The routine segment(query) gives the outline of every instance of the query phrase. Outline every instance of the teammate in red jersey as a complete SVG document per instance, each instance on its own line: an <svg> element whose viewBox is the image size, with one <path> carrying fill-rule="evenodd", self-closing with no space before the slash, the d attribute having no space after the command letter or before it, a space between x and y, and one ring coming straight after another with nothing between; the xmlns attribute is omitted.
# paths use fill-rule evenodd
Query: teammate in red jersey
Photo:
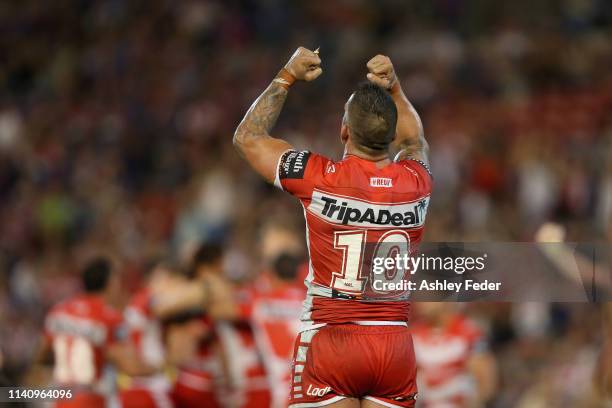
<svg viewBox="0 0 612 408"><path fill-rule="evenodd" d="M189 331L189 326L203 328L197 339L197 344L192 357L183 364L179 365L176 381L171 394L177 408L205 407L222 407L221 395L218 391L222 385L221 381L224 376L224 368L219 349L218 337L214 327L217 312L223 314L226 303L221 298L231 297L231 293L221 278L223 258L223 247L215 244L204 244L196 250L191 263L187 280L164 288L156 293L153 306L155 313L165 321L172 321L174 325L181 325Z"/></svg>
<svg viewBox="0 0 612 408"><path fill-rule="evenodd" d="M295 345L290 407L334 406L339 407L414 407L416 395L416 369L412 340L407 324L410 307L406 294L384 290L379 284L403 280L405 271L396 270L373 276L367 268L374 256L386 256L399 252L412 253L421 239L432 183L427 164L427 147L419 118L404 94L388 57L378 55L367 63L369 83L360 86L347 101L339 138L346 148L343 160L334 161L309 151L297 151L286 141L271 137L270 133L283 106L291 85L297 80L312 81L322 73L318 53L300 47L268 87L253 104L236 130L233 143L251 166L269 182L297 197L303 205L307 228L307 240L310 256L310 270L306 280L308 292L302 317L304 325Z"/></svg>
<svg viewBox="0 0 612 408"><path fill-rule="evenodd" d="M71 389L75 398L57 403L58 408L90 408L105 407L115 395L115 382L105 369L108 363L130 375L148 375L156 370L142 361L125 340L126 333L121 314L111 306L114 302L120 289L119 278L112 268L111 262L103 258L98 258L90 262L82 272L85 293L55 306L46 317L44 350L54 353L54 369L53 376L55 384Z"/></svg>
<svg viewBox="0 0 612 408"><path fill-rule="evenodd" d="M483 406L493 395L496 385L496 371L494 358L488 350L485 337L477 325L464 315L453 310L453 305L447 303L423 302L417 304L417 320L410 326L413 333L419 376L420 399L418 405L427 408L455 408Z"/></svg>
<svg viewBox="0 0 612 408"><path fill-rule="evenodd" d="M154 308L159 315L169 318L194 311L190 319L191 323L198 321L207 328L193 357L185 364L180 365L177 380L172 394L177 407L206 407L229 406L241 408L252 408L270 406L270 387L265 374L265 368L258 352L252 330L248 322L243 319L233 289L223 276L223 247L210 243L201 246L195 253L191 270L191 279L173 287L168 287L154 299Z"/></svg>
<svg viewBox="0 0 612 408"><path fill-rule="evenodd" d="M141 359L152 366L162 366L166 360L166 345L164 339L164 328L161 321L153 311L153 288L157 285L164 285L168 283L174 274L172 268L167 265L161 263L153 266L150 270L146 285L133 295L124 312L124 318L129 338ZM148 376L129 378L128 385L119 393L122 408L171 408L173 404L170 397L170 381L167 375L161 371Z"/></svg>
<svg viewBox="0 0 612 408"><path fill-rule="evenodd" d="M274 385L272 403L273 408L286 407L289 397L289 390L291 379L291 372L290 365L295 337L299 332L299 322L305 291L303 285L298 286L296 277L302 264L302 257L283 251L274 261L270 272L262 274L253 292L253 299L251 303L250 319L258 348L263 357L269 382Z"/></svg>

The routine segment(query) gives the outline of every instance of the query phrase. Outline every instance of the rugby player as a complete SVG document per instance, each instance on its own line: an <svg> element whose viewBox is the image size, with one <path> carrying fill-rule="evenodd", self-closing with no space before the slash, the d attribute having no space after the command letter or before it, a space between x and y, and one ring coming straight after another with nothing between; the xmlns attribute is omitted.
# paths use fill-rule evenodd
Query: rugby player
<svg viewBox="0 0 612 408"><path fill-rule="evenodd" d="M201 338L196 353L189 359L180 364L176 383L172 393L176 407L216 407L229 406L239 408L255 408L269 406L271 397L270 386L265 374L265 368L257 347L253 331L247 319L243 317L242 306L235 297L244 298L236 293L235 288L223 277L223 264L224 250L223 246L212 243L201 244L193 257L189 281L174 284L170 287L166 286L154 296L153 307L158 315L166 321L173 320L176 327L180 318L185 320L185 324L192 324L199 321L206 329Z"/></svg>
<svg viewBox="0 0 612 408"><path fill-rule="evenodd" d="M82 272L82 276L85 293L60 303L52 308L45 320L45 335L40 354L43 356L52 352L54 359L53 379L55 384L71 390L74 398L56 402L56 408L102 408L116 400L115 378L106 367L110 364L130 376L148 376L153 374L159 369L143 361L127 340L127 333L121 313L113 307L120 290L119 278L110 261L105 258L95 258L86 265Z"/></svg>
<svg viewBox="0 0 612 408"><path fill-rule="evenodd" d="M413 334L419 375L419 387L422 395L419 399L419 406L426 408L434 408L441 407L450 408L483 407L493 397L497 383L497 370L494 355L490 352L485 336L477 325L466 315L458 311L460 306L446 302L418 302L416 306L416 316L411 328Z"/></svg>
<svg viewBox="0 0 612 408"><path fill-rule="evenodd" d="M124 310L124 319L129 338L140 358L151 366L162 366L169 360L165 338L168 337L167 329L153 311L154 295L155 286L167 285L172 277L177 272L167 263L151 263L151 267L147 269L147 281L144 286L135 293ZM171 386L169 376L161 371L152 375L141 377L123 377L123 389L118 393L122 408L172 408L173 404L170 398L170 392ZM121 378L118 383L122 384Z"/></svg>
<svg viewBox="0 0 612 408"><path fill-rule="evenodd" d="M301 332L296 340L294 351L290 407L413 407L417 396L415 360L412 339L407 326L411 307L404 294L382 293L372 289L372 279L402 279L399 272L373 277L365 266L367 249L394 248L410 253L421 239L432 183L427 163L427 147L420 119L404 94L388 56L377 55L367 63L367 80L346 101L339 139L344 146L344 157L338 162L309 151L297 151L286 141L270 135L293 83L297 81L312 81L322 74L321 60L317 52L300 47L249 109L234 134L234 145L251 166L269 182L298 198L304 208L310 262Z"/></svg>

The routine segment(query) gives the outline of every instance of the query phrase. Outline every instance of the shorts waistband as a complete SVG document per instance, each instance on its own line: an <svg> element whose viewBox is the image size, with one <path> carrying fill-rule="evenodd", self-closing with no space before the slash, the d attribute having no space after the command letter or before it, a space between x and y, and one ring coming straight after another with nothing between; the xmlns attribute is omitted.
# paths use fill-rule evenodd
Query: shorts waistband
<svg viewBox="0 0 612 408"><path fill-rule="evenodd" d="M369 325L347 324L329 324L321 330L335 330L345 332L349 332L359 334L378 334L389 333L404 332L407 330L407 326L403 325Z"/></svg>
<svg viewBox="0 0 612 408"><path fill-rule="evenodd" d="M302 332L321 328L327 326L328 324L337 326L340 325L365 326L381 326L408 327L407 322L403 321L357 321L342 323L315 323L311 321L304 321L301 326L299 332Z"/></svg>

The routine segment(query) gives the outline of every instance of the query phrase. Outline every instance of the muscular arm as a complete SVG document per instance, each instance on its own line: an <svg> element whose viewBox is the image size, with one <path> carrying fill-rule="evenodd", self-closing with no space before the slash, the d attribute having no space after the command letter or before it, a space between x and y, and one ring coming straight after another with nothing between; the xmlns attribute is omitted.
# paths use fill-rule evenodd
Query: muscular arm
<svg viewBox="0 0 612 408"><path fill-rule="evenodd" d="M252 167L269 182L274 182L276 171L276 166L281 155L287 150L293 148L290 144L283 140L271 137L270 132L276 123L289 91L276 82L272 82L260 96L253 103L236 130L233 139L234 145Z"/></svg>
<svg viewBox="0 0 612 408"><path fill-rule="evenodd" d="M279 74L259 97L253 103L236 130L233 139L235 146L252 167L269 182L273 182L276 175L277 165L281 155L292 147L289 143L283 140L271 137L270 133L276 122L285 102L289 88L295 80L311 81L317 78L322 72L320 65L321 61L318 55L318 51L311 51L303 47L299 47Z"/></svg>
<svg viewBox="0 0 612 408"><path fill-rule="evenodd" d="M236 318L239 314L237 305L234 300L233 289L230 283L221 277L212 274L208 274L199 281L187 281L180 283L176 283L171 287L167 286L153 295L152 309L156 316L162 319L165 319L177 314L190 310L196 310L200 309L207 312L210 317L216 320L230 320Z"/></svg>
<svg viewBox="0 0 612 408"><path fill-rule="evenodd" d="M151 305L152 310L156 317L161 319L165 319L173 315L189 310L200 309L204 310L204 306L207 300L207 292L202 284L187 281L182 283L176 283L171 286L157 292L153 294Z"/></svg>
<svg viewBox="0 0 612 408"><path fill-rule="evenodd" d="M428 145L425 139L422 123L416 111L405 95L401 87L399 80L396 75L391 61L389 57L382 55L377 55L367 62L367 67L369 71L367 75L368 80L377 85L388 90L397 107L398 117L396 128L396 137L390 148L390 152L396 161L398 160L411 158L420 160L427 164Z"/></svg>
<svg viewBox="0 0 612 408"><path fill-rule="evenodd" d="M428 165L428 151L429 147L424 135L423 125L418 114L405 95L398 80L389 91L396 105L398 112L398 118L396 130L396 138L390 147L391 152L397 161L406 158L419 159Z"/></svg>

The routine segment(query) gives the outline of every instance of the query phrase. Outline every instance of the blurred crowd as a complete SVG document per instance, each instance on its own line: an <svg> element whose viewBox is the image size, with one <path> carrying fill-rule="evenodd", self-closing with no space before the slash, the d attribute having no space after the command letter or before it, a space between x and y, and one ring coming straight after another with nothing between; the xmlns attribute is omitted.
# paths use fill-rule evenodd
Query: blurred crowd
<svg viewBox="0 0 612 408"><path fill-rule="evenodd" d="M271 219L301 228L303 216L296 202L266 184L242 163L231 143L233 132L247 107L299 45L320 49L324 74L314 83L294 85L273 134L297 145L340 159L339 131L343 104L358 81L365 80L365 61L379 52L390 56L406 92L424 120L435 184L425 241L530 241L539 224L553 219L567 226L569 241L611 241L612 233L612 3L598 0L488 2L475 0L397 1L186 1L64 1L54 2L26 1L0 4L0 370L14 382L29 362L46 308L78 290L75 272L82 259L102 251L120 260L127 293L138 288L146 261L167 253L182 261L200 241L222 241L228 248L226 272L232 281L247 282L261 269L256 243L258 228ZM602 323L598 308L592 305L470 305L469 310L486 328L500 365L503 381L498 403L519 404L519 395L533 404L571 400L594 375Z"/></svg>

